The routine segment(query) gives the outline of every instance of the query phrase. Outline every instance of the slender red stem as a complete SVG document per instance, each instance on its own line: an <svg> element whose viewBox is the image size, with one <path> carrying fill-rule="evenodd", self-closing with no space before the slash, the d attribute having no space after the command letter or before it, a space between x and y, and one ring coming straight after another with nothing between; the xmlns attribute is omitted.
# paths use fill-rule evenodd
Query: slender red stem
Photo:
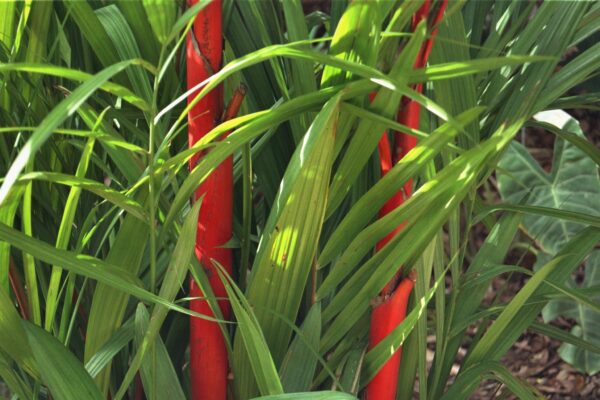
<svg viewBox="0 0 600 400"><path fill-rule="evenodd" d="M441 20L447 4L447 0L442 1L433 20L431 25L433 28L428 39L424 42L415 61L414 69L423 68L426 64L433 44L433 40L438 32L436 27ZM402 106L397 116L397 120L411 128L416 129L419 127L420 113L420 105L417 103L407 98L403 98ZM395 148L393 161L396 162L406 155L410 150L416 146L416 137L399 133L395 133ZM430 7L430 0L426 0L422 7L413 17L412 26L414 30L421 20L427 17ZM414 88L418 93L422 93L423 89L423 84L417 84ZM412 188L412 180L405 185L405 191L408 193Z"/></svg>
<svg viewBox="0 0 600 400"><path fill-rule="evenodd" d="M12 257L9 257L9 281L19 307L19 311L23 319L29 320L29 311L27 299L24 288L16 270Z"/></svg>
<svg viewBox="0 0 600 400"><path fill-rule="evenodd" d="M410 294L414 285L415 276L413 270L409 276L397 284L400 279L401 267L395 276L381 291L381 302L375 306L371 317L370 336L370 348L374 347L397 327L405 319ZM366 399L371 400L391 400L396 399L398 375L400 369L401 355L401 347L388 360L366 387ZM379 143L380 167L382 177L392 168L393 163L397 162L416 146L416 137L398 133L394 134L394 155L392 152L387 133L385 133ZM420 105L412 100L404 98L397 118L399 122L413 129L419 129L420 113ZM378 213L380 218L401 205L412 193L413 182L411 178L405 185L403 189L390 198ZM415 61L414 68L421 68L425 66L432 46L433 39L438 30L433 29L430 36L423 44ZM423 19L428 17L431 6L431 0L426 0L423 5L413 17L413 31ZM376 250L383 248L402 228L403 223L377 243ZM440 22L448 0L442 0L433 21L432 27ZM423 90L423 84L417 84L414 89L420 94Z"/></svg>
<svg viewBox="0 0 600 400"><path fill-rule="evenodd" d="M144 400L145 396L144 395L144 391L143 384L141 378L140 373L138 372L135 377L135 381L134 389L135 387L134 394L134 399L137 400Z"/></svg>
<svg viewBox="0 0 600 400"><path fill-rule="evenodd" d="M212 259L222 265L228 273L232 273L232 250L223 246L232 238L232 195L233 189L232 160L230 156L215 169L196 191L195 198L204 197L199 216L195 252L206 273L214 295L219 298L226 298L226 291L216 271ZM190 322L190 371L192 395L193 400L223 400L227 397L228 356L224 338L218 323L198 318L192 318ZM196 18L193 29L197 44L197 50L189 35L187 41L187 76L188 88L191 88L209 77L220 68L222 59L221 0L215 0L201 10ZM195 105L189 114L189 127L188 134L190 147L215 126L221 116L223 109L222 88L218 87L209 93ZM210 316L214 316L207 301L203 300L191 300L190 307L193 311ZM225 320L230 317L230 307L227 301L221 299L218 303ZM190 285L190 296L195 297L203 297L204 295L193 279ZM191 158L190 168L194 168L201 154ZM195 95L191 95L188 101L192 100ZM198 0L191 0L192 5Z"/></svg>

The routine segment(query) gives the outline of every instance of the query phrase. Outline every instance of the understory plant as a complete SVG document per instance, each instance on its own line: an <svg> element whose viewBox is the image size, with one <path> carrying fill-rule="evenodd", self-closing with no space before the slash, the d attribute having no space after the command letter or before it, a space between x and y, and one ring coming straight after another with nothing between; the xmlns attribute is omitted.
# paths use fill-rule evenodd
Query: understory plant
<svg viewBox="0 0 600 400"><path fill-rule="evenodd" d="M494 381L500 395L529 399L543 397L533 384L513 376L501 359L525 331L533 331L563 342L562 357L573 364L600 354L600 343L578 317L600 312L590 269L597 264L600 223L598 207L579 198L582 187L596 195L600 153L562 109L594 107L598 93L572 93L600 69L600 43L572 52L596 32L600 23L598 2L557 1L335 0L316 9L299 1L80 1L0 2L0 376L13 398L98 399L319 399L468 399L484 381ZM543 171L515 139L535 128L556 136L552 172ZM516 293L505 297L506 286L489 296L490 284L498 277L525 281ZM550 323L562 312L580 325L569 332ZM588 280L579 286L572 274L582 267ZM524 260L529 252L537 258L535 268L526 268ZM595 371L589 362L581 369Z"/></svg>

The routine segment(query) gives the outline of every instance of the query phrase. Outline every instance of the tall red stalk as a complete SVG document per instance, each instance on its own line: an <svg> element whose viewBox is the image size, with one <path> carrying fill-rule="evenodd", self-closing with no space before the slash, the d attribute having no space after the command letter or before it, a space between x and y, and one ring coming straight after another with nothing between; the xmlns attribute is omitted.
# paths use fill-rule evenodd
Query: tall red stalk
<svg viewBox="0 0 600 400"><path fill-rule="evenodd" d="M232 253L230 248L223 247L232 237L232 195L233 189L232 160L230 156L218 166L196 191L195 198L204 197L199 216L195 252L208 277L214 295L219 298L226 298L226 291L211 260L216 261L223 266L228 273L232 274ZM190 322L190 372L192 395L193 400L223 400L227 397L228 356L224 338L218 323L198 318L192 318ZM222 5L220 0L214 0L199 12L194 23L193 31L197 43L196 47L191 36L187 37L187 83L190 88L205 80L220 68L222 60ZM193 107L189 114L189 124L188 137L190 146L204 136L219 122L223 109L222 87L218 87L210 92ZM191 300L190 305L191 310L209 316L214 316L207 300ZM230 307L227 301L220 300L219 305L224 318L228 319L230 315ZM195 297L205 296L193 280L190 284L190 296ZM191 169L195 166L201 154L192 158L190 162ZM195 94L190 96L188 102L194 98ZM190 0L191 5L198 0Z"/></svg>
<svg viewBox="0 0 600 400"><path fill-rule="evenodd" d="M371 318L369 349L373 348L396 328L405 318L409 299L416 276L413 270L406 278L400 280L401 268L381 292L379 300L375 306ZM371 400L395 400L397 392L397 384L400 367L402 349L400 347L388 360L366 387L366 399ZM394 148L393 155L387 133L385 133L379 143L380 167L382 177L392 168L393 163L397 162L416 146L416 137L398 133L394 135ZM413 129L418 129L420 117L420 104L404 97L397 121ZM412 193L412 179L405 184L403 189L388 200L379 213L380 218L384 216L402 204ZM433 43L433 39L438 30L434 29L429 37L422 45L413 68L421 68L425 66ZM426 18L430 14L431 0L427 0L413 17L412 25L413 31L420 21ZM400 225L380 241L376 247L377 251L384 247L404 226ZM431 25L435 26L440 21L448 1L442 0ZM414 89L422 94L423 85L418 83Z"/></svg>

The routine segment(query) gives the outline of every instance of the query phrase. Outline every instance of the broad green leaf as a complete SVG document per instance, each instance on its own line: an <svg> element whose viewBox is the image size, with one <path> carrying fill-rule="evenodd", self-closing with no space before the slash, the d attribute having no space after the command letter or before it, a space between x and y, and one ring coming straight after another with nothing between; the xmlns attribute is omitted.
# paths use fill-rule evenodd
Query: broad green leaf
<svg viewBox="0 0 600 400"><path fill-rule="evenodd" d="M39 368L42 380L48 387L53 397L63 400L78 400L83 398L93 400L102 400L103 397L92 379L78 359L54 337L42 329L24 320L22 326Z"/></svg>
<svg viewBox="0 0 600 400"><path fill-rule="evenodd" d="M348 5L337 26L330 45L329 54L341 59L359 63L364 65L373 66L376 59L377 43L379 39L379 25L372 22L379 19L378 10L379 6L375 3L361 2L353 2ZM339 68L327 66L324 70L321 82L321 87L333 86L352 79L352 74Z"/></svg>
<svg viewBox="0 0 600 400"><path fill-rule="evenodd" d="M476 217L476 221L482 221L488 214L499 211L505 211L514 212L536 216L541 216L547 218L552 218L585 225L588 225L600 228L600 217L599 217L585 213L561 210L554 208L526 205L499 203L501 204L483 207L480 212Z"/></svg>
<svg viewBox="0 0 600 400"><path fill-rule="evenodd" d="M353 349L347 353L347 357L344 363L342 375L340 378L341 387L350 393L350 394L357 395L360 388L360 378L363 368L367 347L366 343L363 343L363 345Z"/></svg>
<svg viewBox="0 0 600 400"><path fill-rule="evenodd" d="M584 136L561 129L556 126L555 125L543 122L529 122L531 126L545 129L555 134L560 138L579 148L583 152L589 156L599 167L600 165L600 150L594 144L587 140Z"/></svg>
<svg viewBox="0 0 600 400"><path fill-rule="evenodd" d="M140 373L144 387L144 391L148 398L161 399L185 400L186 398L180 384L169 355L161 337L157 333L152 347L142 359L143 361L140 366ZM135 323L136 327L135 344L138 349L142 348L150 323L150 315L143 304L139 303L136 310Z"/></svg>
<svg viewBox="0 0 600 400"><path fill-rule="evenodd" d="M119 60L117 51L106 31L100 22L98 17L95 12L90 3L73 0L69 0L64 3L67 9L70 13L70 17L73 18L85 38L104 67L108 67L118 62Z"/></svg>
<svg viewBox="0 0 600 400"><path fill-rule="evenodd" d="M134 36L125 18L116 5L108 5L96 11L96 15L116 48L120 60L125 60L141 58L141 54ZM151 102L152 96L152 91L147 73L141 66L134 66L126 71L133 88L138 95L148 102Z"/></svg>
<svg viewBox="0 0 600 400"><path fill-rule="evenodd" d="M85 368L93 379L102 371L107 364L111 362L115 355L119 353L134 337L135 333L133 320L131 319L122 325L104 345L99 349L97 353L92 356L85 365Z"/></svg>
<svg viewBox="0 0 600 400"><path fill-rule="evenodd" d="M155 35L162 44L166 43L169 34L177 16L177 3L170 0L143 0L142 3L145 9L151 27Z"/></svg>
<svg viewBox="0 0 600 400"><path fill-rule="evenodd" d="M600 346L600 313L596 310L594 310L582 303L573 299L552 300L544 310L544 321L549 322L559 316L561 316L574 319L577 323L570 332L574 335L593 345ZM600 355L588 351L572 344L564 343L559 349L559 353L562 358L576 368L588 374L592 375L600 371ZM600 283L600 251L597 250L592 252L586 264L585 271L585 277L580 287L584 288L596 286ZM600 296L594 296L592 300L599 301Z"/></svg>
<svg viewBox="0 0 600 400"><path fill-rule="evenodd" d="M314 259L325 212L332 161L333 150L339 114L340 97L336 96L328 102L317 116L294 155L285 174L283 183L266 226L253 267L247 291L247 299L255 308L255 312L276 365L280 365L287 349L291 334L291 328L275 315L264 310L269 309L294 322L296 317ZM249 397L253 394L252 379L247 374L246 360L234 358L234 371L239 380L237 384L241 397ZM239 355L241 343L237 338L234 343L234 354ZM269 290L264 289L268 283Z"/></svg>
<svg viewBox="0 0 600 400"><path fill-rule="evenodd" d="M280 368L280 374L283 387L286 393L306 391L310 390L310 388L316 369L318 361L313 349L318 349L321 330L321 305L317 302L311 308L305 318L299 331L304 335L304 339L297 335L293 340L284 359Z"/></svg>
<svg viewBox="0 0 600 400"><path fill-rule="evenodd" d="M227 295L231 304L233 312L236 318L238 327L238 334L236 337L236 344L240 343L247 358L245 361L249 363L257 385L260 392L265 395L278 395L283 394L283 388L267 343L264 336L259 322L250 305L243 294L231 280L218 264L219 269L218 272L227 292ZM240 354L241 346L236 348L234 361L238 361L242 360ZM240 391L235 396L240 396L242 390L249 390L243 387L236 390Z"/></svg>
<svg viewBox="0 0 600 400"><path fill-rule="evenodd" d="M13 360L22 368L34 377L39 377L38 366L34 357L23 328L21 325L21 319L16 310L13 303L8 294L1 286L0 288L0 350L7 355Z"/></svg>
<svg viewBox="0 0 600 400"><path fill-rule="evenodd" d="M500 193L505 201L518 204L528 194L527 204L600 216L600 210L597 206L597 200L600 196L600 182L597 165L583 152L577 147L557 137L555 144L553 164L551 173L544 171L522 145L513 142L498 165L498 184ZM529 235L537 241L546 253L555 254L571 237L582 229L582 225L564 220L533 215L524 217L523 224ZM560 128L582 136L581 130L577 122L563 111L555 110L537 114L534 119L552 124Z"/></svg>

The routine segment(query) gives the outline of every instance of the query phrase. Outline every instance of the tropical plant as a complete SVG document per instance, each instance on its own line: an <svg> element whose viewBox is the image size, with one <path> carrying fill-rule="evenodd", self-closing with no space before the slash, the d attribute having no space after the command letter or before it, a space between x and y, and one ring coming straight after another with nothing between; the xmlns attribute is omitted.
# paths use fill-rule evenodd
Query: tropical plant
<svg viewBox="0 0 600 400"><path fill-rule="evenodd" d="M561 137L556 160L575 154L597 175L600 152L581 135L540 115L560 107L585 107L598 96L571 96L569 91L594 75L600 66L600 44L595 44L565 62L560 56L598 31L600 4L591 2L453 1L430 0L333 1L324 10L305 13L300 1L203 0L189 4L168 0L82 2L77 0L49 1L0 2L0 170L0 377L17 398L97 399L270 398L344 399L383 393L369 383L403 345L396 388L385 396L410 400L416 385L419 399L467 399L485 378L497 381L502 390L526 399L540 396L533 386L512 376L500 360L524 331L534 330L565 342L571 354L600 354L600 346L590 335L567 332L537 319L557 304L600 310L594 294L569 283L572 274L600 242L600 220L596 212L569 199L548 203L553 183L569 178L556 172L541 183L509 158L527 152L512 143L522 129L533 124ZM406 318L399 313L385 334L368 344L380 322L371 315L386 287L402 292ZM516 236L530 248L543 244L546 255L535 271L504 263ZM483 300L491 281L501 274L525 274L529 280L507 303L499 294L491 304ZM497 173L504 201L493 205L483 193ZM488 233L481 247L470 245L473 230L482 225ZM433 364L427 364L427 335L435 335ZM466 349L456 374L450 374L460 348ZM561 226L569 229L559 240L551 235ZM559 164L567 176L577 166ZM536 220L553 227L537 231ZM412 106L421 110L403 117Z"/></svg>

